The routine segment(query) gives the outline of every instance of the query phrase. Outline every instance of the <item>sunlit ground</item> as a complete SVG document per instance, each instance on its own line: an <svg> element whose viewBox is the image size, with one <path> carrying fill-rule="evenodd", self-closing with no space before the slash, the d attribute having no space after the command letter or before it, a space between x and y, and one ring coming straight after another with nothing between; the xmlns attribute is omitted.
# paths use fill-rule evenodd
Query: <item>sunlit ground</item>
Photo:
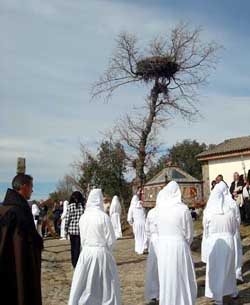
<svg viewBox="0 0 250 305"><path fill-rule="evenodd" d="M43 255L43 270L42 274L43 288L43 305L62 305L67 304L72 276L72 269L70 261L70 247L68 242L56 240L47 240L45 243L45 249ZM146 255L140 256L136 255L133 250L134 245L134 241L130 235L119 241L114 253L118 267L121 282L122 302L123 305L142 305L147 304L144 299L144 290ZM242 226L241 231L244 249L244 263L243 268L245 283L239 286L240 296L238 300L233 301L229 298L225 298L224 304L228 305L231 304L243 305L250 304L250 227L246 227ZM195 226L196 236L192 247L196 270L197 281L199 290L197 304L213 304L204 297L204 283L205 267L200 261L200 247L202 228L201 221L196 221Z"/></svg>

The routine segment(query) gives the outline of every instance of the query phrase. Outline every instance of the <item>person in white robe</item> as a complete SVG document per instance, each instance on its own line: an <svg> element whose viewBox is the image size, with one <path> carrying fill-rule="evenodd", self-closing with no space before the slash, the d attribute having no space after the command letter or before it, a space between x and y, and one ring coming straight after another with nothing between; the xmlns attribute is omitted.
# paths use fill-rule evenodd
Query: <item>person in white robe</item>
<svg viewBox="0 0 250 305"><path fill-rule="evenodd" d="M73 277L68 305L121 305L120 290L120 286L116 264L112 254L112 249L116 241L115 234L109 216L104 212L103 197L101 189L95 189L90 192L87 202L85 213L81 216L79 224L82 250L77 263Z"/></svg>
<svg viewBox="0 0 250 305"><path fill-rule="evenodd" d="M112 200L110 208L109 213L114 230L116 238L118 239L122 237L121 220L120 222L121 210L121 205L118 196L114 196Z"/></svg>
<svg viewBox="0 0 250 305"><path fill-rule="evenodd" d="M138 194L134 194L131 200L128 212L128 214L127 218L130 219L131 219L131 215L133 207L136 205L139 200L139 198Z"/></svg>
<svg viewBox="0 0 250 305"><path fill-rule="evenodd" d="M149 252L147 260L146 270L145 293L145 300L152 300L156 301L159 297L159 277L158 273L157 250L158 237L157 218L157 208L155 207L149 211L147 215L145 228L146 228L147 243L149 246ZM158 194L157 201L158 201L159 196Z"/></svg>
<svg viewBox="0 0 250 305"><path fill-rule="evenodd" d="M241 219L239 207L235 200L232 197L229 191L227 184L224 192L225 200L225 205L229 205L227 209L233 209L237 220L236 232L234 236L235 250L235 261L236 279L242 282L243 282L242 270L243 258L243 252L241 239L240 232Z"/></svg>
<svg viewBox="0 0 250 305"><path fill-rule="evenodd" d="M35 202L33 203L31 208L34 221L34 222L36 229L40 236L42 236L42 231L40 219L40 210L38 205Z"/></svg>
<svg viewBox="0 0 250 305"><path fill-rule="evenodd" d="M141 187L139 187L138 186L137 191L133 196L131 200L128 212L128 218L131 212L133 207L137 204L138 200L141 200L141 196L142 192Z"/></svg>
<svg viewBox="0 0 250 305"><path fill-rule="evenodd" d="M197 297L197 288L194 265L192 260L190 246L193 239L193 222L188 207L182 202L180 189L177 183L171 180L161 191L160 194L159 203L157 203L157 219L158 235L159 233L157 252L160 289L160 305L194 305Z"/></svg>
<svg viewBox="0 0 250 305"><path fill-rule="evenodd" d="M230 295L236 298L238 294L236 286L235 259L235 252L234 235L236 234L237 222L234 210L225 203L225 194L227 187L223 181L215 186L211 193L204 212L203 221L203 227L204 231L203 238L207 239L204 241L205 247L201 250L207 252L202 254L202 256L206 263L206 275L205 296L214 300L216 304L223 304L223 296Z"/></svg>
<svg viewBox="0 0 250 305"><path fill-rule="evenodd" d="M31 208L34 221L34 223L37 230L38 228L38 224L39 220L40 210L37 204L35 203L36 202L32 203L32 208Z"/></svg>
<svg viewBox="0 0 250 305"><path fill-rule="evenodd" d="M144 253L144 251L147 247L147 241L145 229L146 213L141 201L139 199L137 195L134 195L132 199L128 213L127 220L129 224L133 227L133 231L135 240L135 252L140 255Z"/></svg>
<svg viewBox="0 0 250 305"><path fill-rule="evenodd" d="M69 203L66 199L63 203L63 212L61 216L61 221L60 236L61 237L60 240L65 240L67 239L65 231L65 223L67 212L67 210Z"/></svg>

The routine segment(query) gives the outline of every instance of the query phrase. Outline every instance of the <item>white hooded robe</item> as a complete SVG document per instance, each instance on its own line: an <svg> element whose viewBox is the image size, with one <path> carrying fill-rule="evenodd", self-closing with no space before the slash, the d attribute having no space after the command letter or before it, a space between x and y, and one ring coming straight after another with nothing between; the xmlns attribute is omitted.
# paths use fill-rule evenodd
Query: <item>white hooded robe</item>
<svg viewBox="0 0 250 305"><path fill-rule="evenodd" d="M181 202L181 192L177 182L171 181L168 185L161 190L160 195L159 204L157 204L157 222L159 238L158 243L158 263L160 290L160 305L194 305L196 300L197 292L197 287L194 266L191 255L190 246L193 239L193 222L188 207Z"/></svg>
<svg viewBox="0 0 250 305"><path fill-rule="evenodd" d="M148 213L146 220L146 235L148 240L149 250L149 254L147 260L146 272L145 295L145 300L159 299L159 280L158 269L157 254L158 232L156 220L157 212L156 208L152 208Z"/></svg>
<svg viewBox="0 0 250 305"><path fill-rule="evenodd" d="M116 238L118 239L122 237L122 232L120 219L121 213L121 205L118 196L114 196L112 200L110 208L109 213L114 230Z"/></svg>
<svg viewBox="0 0 250 305"><path fill-rule="evenodd" d="M66 239L65 228L65 223L67 211L68 205L69 203L66 199L63 203L63 212L61 216L61 224L60 237L64 239L65 237Z"/></svg>
<svg viewBox="0 0 250 305"><path fill-rule="evenodd" d="M236 287L235 258L235 250L234 237L236 230L237 223L234 211L226 206L224 194L226 187L225 182L221 182L215 186L215 187L211 193L204 213L203 220L204 232L203 237L205 240L203 250L207 252L202 254L206 262L206 277L205 296L214 299L218 304L222 304L223 300L223 296L235 294L237 290Z"/></svg>
<svg viewBox="0 0 250 305"><path fill-rule="evenodd" d="M242 244L241 240L240 231L241 218L240 213L239 206L236 202L232 197L229 191L228 187L227 186L225 193L224 191L225 199L225 204L234 211L236 218L237 221L236 232L234 236L235 250L235 263L236 277L237 279L242 281L243 280L242 275L243 253Z"/></svg>
<svg viewBox="0 0 250 305"><path fill-rule="evenodd" d="M131 200L128 212L127 219L128 222L131 221L132 217L131 215L133 208L137 203L139 200L138 195L136 194L134 195L133 196Z"/></svg>
<svg viewBox="0 0 250 305"><path fill-rule="evenodd" d="M132 199L128 214L127 220L129 224L133 226L133 231L135 239L135 252L140 255L143 254L143 253L147 246L146 245L147 241L145 229L145 225L146 215L145 210L142 205L142 204L137 195L134 195Z"/></svg>
<svg viewBox="0 0 250 305"><path fill-rule="evenodd" d="M32 213L36 229L38 230L38 218L40 214L40 210L37 204L35 203L33 203L32 206Z"/></svg>
<svg viewBox="0 0 250 305"><path fill-rule="evenodd" d="M113 228L109 216L104 212L102 191L99 189L95 189L90 192L86 206L85 213L81 216L79 224L82 250L77 263L73 277L73 278L68 305L121 305L120 291L120 287L117 269L115 261L112 255L112 248L116 240Z"/></svg>

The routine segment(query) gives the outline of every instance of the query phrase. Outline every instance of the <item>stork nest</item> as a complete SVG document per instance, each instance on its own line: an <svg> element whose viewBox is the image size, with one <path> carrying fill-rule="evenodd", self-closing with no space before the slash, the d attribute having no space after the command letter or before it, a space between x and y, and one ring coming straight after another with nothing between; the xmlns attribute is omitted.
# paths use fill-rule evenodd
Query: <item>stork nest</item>
<svg viewBox="0 0 250 305"><path fill-rule="evenodd" d="M152 80L153 79L162 77L164 78L171 79L179 69L179 65L172 59L173 58L160 56L157 56L153 57L145 58L137 63L137 69L136 74L141 77L146 81Z"/></svg>

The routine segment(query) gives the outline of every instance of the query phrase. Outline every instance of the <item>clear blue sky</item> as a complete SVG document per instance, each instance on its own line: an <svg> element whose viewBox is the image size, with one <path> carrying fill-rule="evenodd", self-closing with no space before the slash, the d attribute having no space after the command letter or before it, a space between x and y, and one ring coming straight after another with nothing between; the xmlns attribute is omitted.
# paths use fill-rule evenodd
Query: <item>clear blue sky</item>
<svg viewBox="0 0 250 305"><path fill-rule="evenodd" d="M207 1L153 1L146 0L142 1L52 0L1 0L0 5L1 47L0 56L0 181L7 181L14 175L16 156L23 156L27 158L28 171L40 181L56 181L69 171L69 166L79 155L79 142L93 148L102 136L100 132L111 127L125 111L130 111L133 105L141 102L147 93L130 87L117 92L110 104L105 104L100 101L90 103L89 94L90 85L104 70L114 45L114 39L120 31L125 30L136 33L146 41L156 35L167 33L170 28L181 20L187 21L194 26L201 25L204 29L203 36L204 40L215 40L226 48L220 53L221 59L217 70L212 73L209 85L202 90L199 107L203 116L196 124L189 124L178 118L161 134L162 140L167 147L186 138L195 139L209 143L217 143L227 138L250 134L249 128L250 106L250 62L249 58L250 42L250 21L249 17L250 1L213 0Z"/></svg>

